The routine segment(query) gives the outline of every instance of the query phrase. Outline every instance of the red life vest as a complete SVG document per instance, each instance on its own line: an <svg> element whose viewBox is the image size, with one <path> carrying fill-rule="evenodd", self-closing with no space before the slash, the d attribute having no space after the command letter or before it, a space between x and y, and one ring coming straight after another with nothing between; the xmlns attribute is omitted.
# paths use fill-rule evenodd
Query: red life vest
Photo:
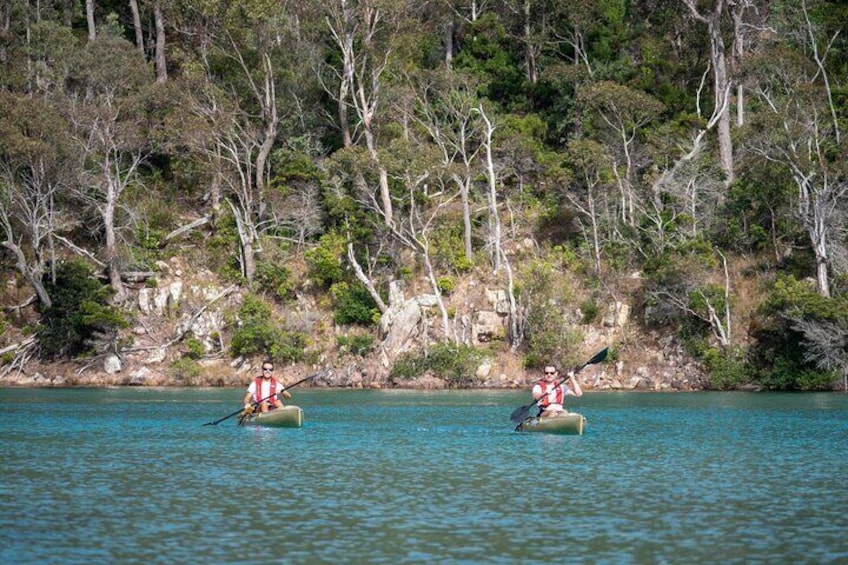
<svg viewBox="0 0 848 565"><path fill-rule="evenodd" d="M267 401L273 399L276 393L276 388L277 382L275 378L270 378L270 387L269 394L265 396L261 396L262 390L262 384L265 379L261 376L255 377L255 386L254 401L258 403L263 400Z"/></svg>
<svg viewBox="0 0 848 565"><path fill-rule="evenodd" d="M552 388L554 383L549 383L543 379L538 382L540 386L543 394L538 403L538 405L544 408L548 407L551 403L549 393ZM561 382L556 386L555 393L555 403L561 405L563 404L565 393Z"/></svg>

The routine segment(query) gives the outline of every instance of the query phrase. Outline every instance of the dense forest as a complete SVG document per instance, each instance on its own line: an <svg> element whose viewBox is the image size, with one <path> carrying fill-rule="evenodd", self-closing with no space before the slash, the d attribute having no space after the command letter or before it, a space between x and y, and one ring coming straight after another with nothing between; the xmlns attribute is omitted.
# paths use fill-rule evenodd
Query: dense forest
<svg viewBox="0 0 848 565"><path fill-rule="evenodd" d="M581 325L596 321L608 303L628 303L641 330L671 335L707 370L711 388L724 389L753 383L774 390L809 390L842 387L848 374L848 29L848 3L839 0L504 0L4 0L0 8L0 263L5 283L0 292L0 352L6 373L38 360L81 360L131 346L127 284L156 286L160 263L176 255L244 291L225 340L227 356L270 355L281 362L309 361L324 354L308 333L277 314L305 294L330 311L338 333L333 347L362 355L375 354L394 281L408 281L432 298L428 346L392 359L396 375L430 372L461 375L481 351L459 328L464 306L453 297L475 280L503 295L504 335L487 346L517 353L530 368L548 360L578 362ZM178 340L184 365L210 352L187 331Z"/></svg>

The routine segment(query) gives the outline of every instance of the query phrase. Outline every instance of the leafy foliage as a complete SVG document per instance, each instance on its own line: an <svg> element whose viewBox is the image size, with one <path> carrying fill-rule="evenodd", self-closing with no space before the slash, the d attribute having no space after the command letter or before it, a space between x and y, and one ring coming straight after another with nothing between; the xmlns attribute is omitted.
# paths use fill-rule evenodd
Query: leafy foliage
<svg viewBox="0 0 848 565"><path fill-rule="evenodd" d="M338 282L342 282L345 278L342 260L346 253L346 242L343 236L335 232L329 232L321 236L317 246L310 249L305 253L305 259L309 268L310 277L322 286L328 288Z"/></svg>
<svg viewBox="0 0 848 565"><path fill-rule="evenodd" d="M337 337L337 346L342 353L360 356L365 356L373 349L374 339L374 335L357 333L350 335L342 335Z"/></svg>
<svg viewBox="0 0 848 565"><path fill-rule="evenodd" d="M707 348L700 356L702 362L709 373L708 386L714 390L731 390L750 382L750 373L751 369L745 361L744 352L736 348L724 350L716 348Z"/></svg>
<svg viewBox="0 0 848 565"><path fill-rule="evenodd" d="M260 288L270 291L279 299L284 300L291 297L294 289L294 285L289 271L284 265L274 264L260 260L257 265L256 281Z"/></svg>
<svg viewBox="0 0 848 565"><path fill-rule="evenodd" d="M260 298L253 295L247 295L243 301L238 312L239 325L233 332L231 348L234 355L243 356L266 356L278 362L294 362L301 361L305 355L305 349L308 343L308 337L301 333L282 329L282 323L274 317L271 306Z"/></svg>
<svg viewBox="0 0 848 565"><path fill-rule="evenodd" d="M372 325L379 320L380 312L367 289L361 283L352 283L340 282L333 285L330 290L334 300L334 321L339 324L349 324Z"/></svg>
<svg viewBox="0 0 848 565"><path fill-rule="evenodd" d="M833 372L820 370L807 354L808 346L805 336L795 320L823 322L848 319L848 300L841 298L832 299L820 296L809 281L800 281L791 276L785 276L777 279L772 285L767 299L760 308L752 335L756 341L749 354L752 365L757 368L756 381L770 389L785 390L812 390L828 387L835 379Z"/></svg>
<svg viewBox="0 0 848 565"><path fill-rule="evenodd" d="M171 251L165 235L198 215L216 220L186 237L188 260L261 294L287 301L299 281L285 262L302 252L318 303L333 302L335 323L372 325L380 313L344 260L349 240L375 288L385 288L394 276L414 283L422 268L421 247L401 250L403 229L426 229L429 258L451 315L466 316L458 299L465 281L493 252L496 208L502 248L515 273L527 365L567 361L579 337L572 284L592 288L592 302L583 303L584 322L596 320L602 291L636 299L646 290L645 319L653 328L677 333L709 366L717 389L745 380L739 351L711 351L707 312L737 305L724 294L719 256L745 255L755 267L741 276L767 278L777 271L790 273L757 298L766 302L751 325L756 343L744 361L762 370L749 375L772 388L815 388L840 367L833 359L821 360L823 329L847 327L845 217L848 39L843 31L848 8L839 0L774 1L763 11L743 2L727 3L716 19L735 91L728 108L740 121L731 131L736 182L724 185L715 146L717 126L707 123L716 97L710 38L683 3L600 0L526 3L527 14L506 3L380 3L370 31L364 3L332 4L200 1L165 3L168 83L154 82L152 41L136 46L130 2L97 2L97 37L87 40L80 9L65 23L61 3L14 1L5 9L0 66L0 193L7 218L0 227L3 271L18 270L35 287L58 238L122 270L150 270ZM82 285L86 274L64 273L77 279L69 288L49 287L61 301L42 319L41 350L57 356L85 354L121 325L98 287ZM288 331L251 297L235 331L233 352L301 358L306 337ZM127 164L125 194L103 215L108 186ZM467 187L471 252L465 250L464 210L454 192ZM491 147L484 147L480 133L483 107L494 125ZM340 39L350 32L353 58L346 61ZM817 274L823 298L800 281ZM488 173L495 176L496 203L488 203ZM152 21L150 2L140 4L144 22ZM238 203L238 219L221 202Z"/></svg>
<svg viewBox="0 0 848 565"><path fill-rule="evenodd" d="M108 301L113 292L111 287L102 284L94 277L90 268L79 259L57 265L55 282L45 279L45 286L53 302L51 307L42 312L41 325L36 334L37 340L43 355L48 358L84 355L96 350L104 341L113 343L117 336L118 330L128 326L128 322L117 307L109 305Z"/></svg>
<svg viewBox="0 0 848 565"><path fill-rule="evenodd" d="M436 344L425 356L415 352L410 352L402 355L394 364L391 371L391 377L406 380L413 379L428 373L443 378L451 384L459 387L472 385L475 381L476 370L483 356L483 352L475 348L466 345L446 344Z"/></svg>
<svg viewBox="0 0 848 565"><path fill-rule="evenodd" d="M571 299L573 292L562 275L553 264L544 262L532 262L522 274L521 284L528 303L528 313L526 322L527 344L525 363L529 368L551 363L564 367L570 359L581 337L579 332L568 319L566 309Z"/></svg>
<svg viewBox="0 0 848 565"><path fill-rule="evenodd" d="M186 385L189 385L202 374L203 370L202 366L194 359L190 357L184 357L174 361L171 366L171 371L175 379Z"/></svg>

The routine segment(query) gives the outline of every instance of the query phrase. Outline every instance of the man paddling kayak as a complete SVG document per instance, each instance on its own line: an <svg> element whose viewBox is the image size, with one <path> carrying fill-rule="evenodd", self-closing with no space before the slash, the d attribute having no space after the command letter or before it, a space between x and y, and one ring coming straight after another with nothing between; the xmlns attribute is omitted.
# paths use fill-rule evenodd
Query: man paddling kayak
<svg viewBox="0 0 848 565"><path fill-rule="evenodd" d="M279 397L282 396L287 399L292 399L291 394L276 379L273 375L274 366L271 361L267 360L262 363L262 374L258 376L251 382L244 399L244 407L245 413L249 413L253 412L257 403L260 412L267 412L272 409L271 406L275 408L283 408L283 404Z"/></svg>
<svg viewBox="0 0 848 565"><path fill-rule="evenodd" d="M554 416L566 411L562 403L567 395L578 397L582 396L582 389L577 381L573 370L568 372L568 378L558 383L559 372L554 365L546 365L543 370L543 378L532 388L532 397L540 409L539 416L543 418Z"/></svg>

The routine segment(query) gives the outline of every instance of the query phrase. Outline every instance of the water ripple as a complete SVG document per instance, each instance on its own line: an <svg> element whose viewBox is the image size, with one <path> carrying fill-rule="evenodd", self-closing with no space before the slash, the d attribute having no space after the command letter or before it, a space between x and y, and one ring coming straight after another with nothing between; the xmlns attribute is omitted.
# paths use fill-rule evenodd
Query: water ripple
<svg viewBox="0 0 848 565"><path fill-rule="evenodd" d="M846 496L836 481L848 453L848 399L844 395L644 394L584 395L578 407L590 420L583 437L514 433L507 416L526 401L526 395L508 392L304 391L295 396L307 414L303 429L238 428L233 420L206 427L199 425L231 412L241 391L188 389L0 390L0 562L73 564L124 563L477 563L848 563L844 542ZM32 543L32 532L49 532L49 543Z"/></svg>

